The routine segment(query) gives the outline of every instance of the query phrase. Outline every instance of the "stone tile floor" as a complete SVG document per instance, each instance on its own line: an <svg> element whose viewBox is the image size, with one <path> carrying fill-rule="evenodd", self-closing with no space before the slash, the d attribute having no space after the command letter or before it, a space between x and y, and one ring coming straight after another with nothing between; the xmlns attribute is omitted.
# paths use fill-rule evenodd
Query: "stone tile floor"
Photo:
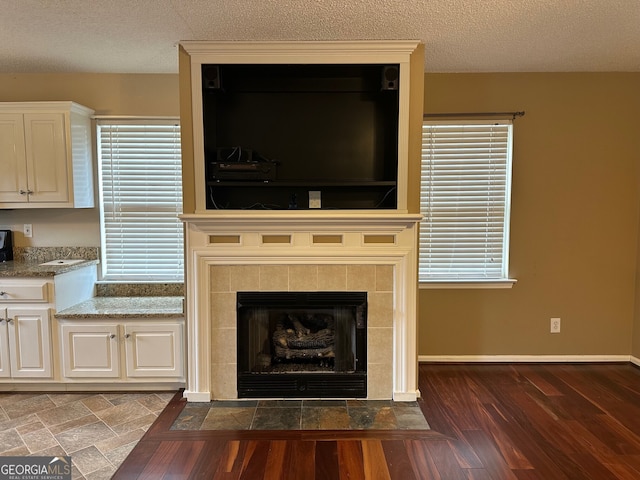
<svg viewBox="0 0 640 480"><path fill-rule="evenodd" d="M72 478L94 480L109 479L173 397L176 392L146 393L0 393L0 456L71 456L73 467Z"/></svg>
<svg viewBox="0 0 640 480"><path fill-rule="evenodd" d="M265 400L249 401L218 401L206 403L188 403L172 425L171 430L355 430L376 429L385 430L430 429L417 402L370 401L360 400Z"/></svg>

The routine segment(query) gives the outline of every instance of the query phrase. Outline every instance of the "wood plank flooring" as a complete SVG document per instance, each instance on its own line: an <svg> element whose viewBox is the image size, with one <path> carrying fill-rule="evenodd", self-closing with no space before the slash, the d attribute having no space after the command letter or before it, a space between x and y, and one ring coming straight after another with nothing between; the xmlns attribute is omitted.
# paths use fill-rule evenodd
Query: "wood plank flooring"
<svg viewBox="0 0 640 480"><path fill-rule="evenodd" d="M173 431L169 429L186 403L179 396L175 397L117 471L113 479L159 479L370 480L396 479L477 480L577 480L640 479L640 370L630 364L577 364L457 365L421 364L419 370L419 384L423 397L419 402L432 431Z"/></svg>

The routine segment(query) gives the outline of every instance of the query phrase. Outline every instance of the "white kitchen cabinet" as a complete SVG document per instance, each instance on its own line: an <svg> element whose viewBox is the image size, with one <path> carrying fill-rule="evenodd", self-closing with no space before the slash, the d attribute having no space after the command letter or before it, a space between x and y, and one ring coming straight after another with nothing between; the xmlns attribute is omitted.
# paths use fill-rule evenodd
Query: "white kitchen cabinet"
<svg viewBox="0 0 640 480"><path fill-rule="evenodd" d="M10 358L9 352L8 331L6 324L7 316L7 309L0 307L0 378L11 377Z"/></svg>
<svg viewBox="0 0 640 480"><path fill-rule="evenodd" d="M52 378L51 311L50 301L53 297L53 283L46 279L1 279L0 287L0 378L14 379L29 378Z"/></svg>
<svg viewBox="0 0 640 480"><path fill-rule="evenodd" d="M29 308L13 307L7 308L1 307L0 312L0 377L9 378L52 378L52 363L50 329L50 309L46 307L35 307Z"/></svg>
<svg viewBox="0 0 640 480"><path fill-rule="evenodd" d="M174 382L183 378L184 374L183 349L183 319L174 319L165 321L145 320L121 321L117 323L112 320L101 321L96 319L74 320L59 318L61 342L62 368L63 375L70 379L98 382L108 378L114 381L127 383L148 381L161 382L166 379Z"/></svg>
<svg viewBox="0 0 640 480"><path fill-rule="evenodd" d="M16 384L37 384L42 386L59 380L57 326L54 318L55 308L66 308L70 303L84 300L93 294L96 275L96 264L44 277L0 277L0 390L20 388Z"/></svg>
<svg viewBox="0 0 640 480"><path fill-rule="evenodd" d="M131 378L166 377L179 378L183 376L183 345L182 324L174 323L167 323L163 324L129 324L124 326L126 369L126 375Z"/></svg>
<svg viewBox="0 0 640 480"><path fill-rule="evenodd" d="M119 328L117 324L109 324L97 325L84 322L61 325L61 339L63 375L70 378L118 378L120 374L120 364L118 342L118 336Z"/></svg>
<svg viewBox="0 0 640 480"><path fill-rule="evenodd" d="M2 175L0 179L0 208L89 208L94 206L92 148L91 137L91 117L93 110L72 102L2 102L0 106L0 157L2 161Z"/></svg>

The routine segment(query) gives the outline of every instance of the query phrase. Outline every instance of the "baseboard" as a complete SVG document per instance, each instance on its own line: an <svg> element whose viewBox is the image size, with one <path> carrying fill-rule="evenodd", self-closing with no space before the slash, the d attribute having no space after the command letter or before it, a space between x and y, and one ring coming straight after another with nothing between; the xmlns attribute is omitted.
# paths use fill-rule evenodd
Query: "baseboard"
<svg viewBox="0 0 640 480"><path fill-rule="evenodd" d="M417 389L415 393L411 392L394 392L393 396L393 400L395 401L402 402L410 402L415 401L420 397L420 393Z"/></svg>
<svg viewBox="0 0 640 480"><path fill-rule="evenodd" d="M193 391L185 390L182 396L187 399L188 402L211 402L211 397L209 392L197 392Z"/></svg>
<svg viewBox="0 0 640 480"><path fill-rule="evenodd" d="M640 358L633 356L630 357L630 362L635 365L639 367L640 367Z"/></svg>
<svg viewBox="0 0 640 480"><path fill-rule="evenodd" d="M640 359L626 355L419 355L418 360L422 363L587 363L610 362L632 362L640 367Z"/></svg>

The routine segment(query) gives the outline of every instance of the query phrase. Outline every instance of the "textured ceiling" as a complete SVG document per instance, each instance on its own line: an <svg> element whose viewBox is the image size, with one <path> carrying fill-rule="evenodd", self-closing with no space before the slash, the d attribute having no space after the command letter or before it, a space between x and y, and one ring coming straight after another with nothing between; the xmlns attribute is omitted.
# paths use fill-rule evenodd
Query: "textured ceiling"
<svg viewBox="0 0 640 480"><path fill-rule="evenodd" d="M177 69L177 43L181 40L321 40L402 39L421 40L426 46L426 72L449 72L640 71L640 0L182 0L0 0L0 73L67 72L176 73Z"/></svg>

